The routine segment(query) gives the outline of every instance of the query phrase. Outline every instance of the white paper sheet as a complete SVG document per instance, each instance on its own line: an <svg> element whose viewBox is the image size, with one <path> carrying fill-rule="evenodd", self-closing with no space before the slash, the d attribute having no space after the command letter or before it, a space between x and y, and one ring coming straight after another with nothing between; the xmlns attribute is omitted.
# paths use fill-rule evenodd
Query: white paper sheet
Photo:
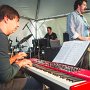
<svg viewBox="0 0 90 90"><path fill-rule="evenodd" d="M59 52L54 59L53 62L57 62L66 64L73 65L75 66L81 58L88 47L90 43L90 41L75 41L77 40L73 41L64 42Z"/></svg>

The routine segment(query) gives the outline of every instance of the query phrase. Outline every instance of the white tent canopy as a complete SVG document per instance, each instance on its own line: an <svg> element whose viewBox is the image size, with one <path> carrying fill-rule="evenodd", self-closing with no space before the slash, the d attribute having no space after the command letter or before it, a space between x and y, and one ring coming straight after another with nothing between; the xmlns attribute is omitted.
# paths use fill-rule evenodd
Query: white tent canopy
<svg viewBox="0 0 90 90"><path fill-rule="evenodd" d="M54 16L66 14L72 11L73 11L73 5L75 0L0 0L0 4L2 5L3 4L7 4L13 7L19 11L17 12L19 12L21 17L29 19L39 19L50 18ZM90 0L88 0L88 8L90 8Z"/></svg>

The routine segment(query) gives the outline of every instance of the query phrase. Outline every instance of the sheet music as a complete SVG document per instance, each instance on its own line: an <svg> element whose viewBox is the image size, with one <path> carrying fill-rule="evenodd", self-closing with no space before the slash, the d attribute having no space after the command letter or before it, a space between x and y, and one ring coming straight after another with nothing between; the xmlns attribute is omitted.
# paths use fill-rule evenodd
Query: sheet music
<svg viewBox="0 0 90 90"><path fill-rule="evenodd" d="M59 52L55 58L54 58L53 62L57 62L66 64L73 65L75 66L81 58L88 47L90 43L90 41L80 41L74 40L76 41L72 41L64 42Z"/></svg>

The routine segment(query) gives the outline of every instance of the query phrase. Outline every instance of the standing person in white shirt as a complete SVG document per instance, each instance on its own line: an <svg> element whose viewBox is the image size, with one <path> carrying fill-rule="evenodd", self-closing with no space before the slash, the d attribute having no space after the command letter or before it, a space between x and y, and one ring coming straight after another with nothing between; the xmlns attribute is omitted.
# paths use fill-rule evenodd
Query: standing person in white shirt
<svg viewBox="0 0 90 90"><path fill-rule="evenodd" d="M83 14L85 11L87 7L87 0L76 0L74 4L74 11L70 13L67 17L67 32L69 35L69 40L77 40L75 39L80 40L86 40L84 41L89 40L90 40L89 34L90 30L89 32L90 28L87 22L87 21L83 15Z"/></svg>
<svg viewBox="0 0 90 90"><path fill-rule="evenodd" d="M90 28L87 22L87 21L83 15L83 14L87 8L87 0L76 0L74 4L74 11L70 13L67 17L67 32L69 35L69 40L75 40L86 41L90 41L89 32L90 34ZM82 59L81 62L79 66L80 67L88 69L89 67L89 57L88 53L89 55L88 50Z"/></svg>

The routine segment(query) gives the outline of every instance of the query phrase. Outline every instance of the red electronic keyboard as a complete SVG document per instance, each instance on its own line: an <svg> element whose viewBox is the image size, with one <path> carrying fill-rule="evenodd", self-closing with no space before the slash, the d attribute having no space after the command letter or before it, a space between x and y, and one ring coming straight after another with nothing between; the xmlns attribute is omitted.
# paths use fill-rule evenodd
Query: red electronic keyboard
<svg viewBox="0 0 90 90"><path fill-rule="evenodd" d="M54 83L52 84L56 84L53 86L57 85L65 89L60 89L62 90L89 90L90 88L90 71L85 69L80 68L73 66L65 64L53 62L51 62L43 60L33 59L29 59L32 61L33 65L33 67L29 67L27 64L26 68L29 72L30 71L29 73L31 73L31 72L39 76L45 79L44 80L44 81L49 80L47 81ZM59 88L58 90L60 90Z"/></svg>

